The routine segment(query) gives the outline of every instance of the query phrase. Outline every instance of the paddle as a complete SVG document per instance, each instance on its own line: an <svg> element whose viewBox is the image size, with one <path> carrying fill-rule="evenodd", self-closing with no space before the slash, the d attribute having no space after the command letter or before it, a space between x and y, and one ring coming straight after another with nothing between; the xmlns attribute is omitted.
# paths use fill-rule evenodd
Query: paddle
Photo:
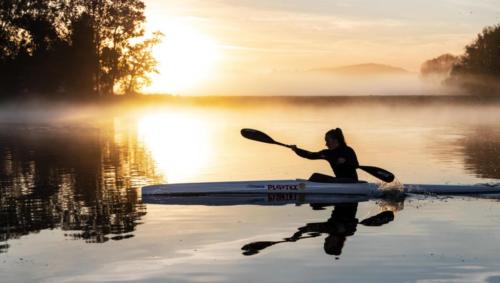
<svg viewBox="0 0 500 283"><path fill-rule="evenodd" d="M266 143L280 145L291 149L291 145L284 144L280 142L278 142L273 139L268 135L258 130L245 128L241 130L241 135L246 138L252 140ZM358 168L385 182L391 182L394 180L395 176L390 172L381 168L376 167L372 166L366 166L360 165Z"/></svg>
<svg viewBox="0 0 500 283"><path fill-rule="evenodd" d="M293 237L289 238L286 238L281 241L265 241L253 242L245 245L240 249L244 251L243 254L244 255L248 256L253 255L258 253L262 250L274 245L281 243L290 242L295 242L302 239L305 239L317 237L321 235L321 233L311 233L307 236L303 236L294 238Z"/></svg>

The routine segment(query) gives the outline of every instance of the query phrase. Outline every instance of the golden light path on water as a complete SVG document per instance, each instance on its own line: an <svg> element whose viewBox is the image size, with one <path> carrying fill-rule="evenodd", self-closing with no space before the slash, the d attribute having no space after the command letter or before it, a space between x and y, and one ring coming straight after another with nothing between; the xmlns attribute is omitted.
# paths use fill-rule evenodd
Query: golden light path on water
<svg viewBox="0 0 500 283"><path fill-rule="evenodd" d="M169 183L188 182L224 181L307 178L314 172L332 174L331 169L327 162L306 160L297 156L287 149L247 140L241 137L239 129L248 127L262 130L281 142L296 144L303 148L315 151L324 148L323 133L333 127L339 126L343 128L349 144L356 150L360 164L379 166L395 173L399 180L406 183L442 183L451 182L466 183L473 182L473 176L461 173L463 169L463 149L459 142L454 140L459 139L470 126L449 125L449 117L454 114L441 111L441 116L432 115L427 111L419 111L406 109L392 110L392 115L398 118L398 122L386 120L388 107L363 108L366 113L359 112L360 106L333 109L329 107L313 108L290 106L283 106L278 109L271 107L234 109L228 108L180 107L162 107L151 109L136 116L130 122L137 123L137 135L138 143L143 145L154 161L156 170ZM373 177L359 170L360 178L368 181L377 182ZM471 115L466 115L460 123L472 120ZM441 154L444 145L448 144L446 154ZM356 113L356 117L346 119L351 113ZM430 113L435 113L440 109L435 109ZM308 117L305 121L302 117Z"/></svg>
<svg viewBox="0 0 500 283"><path fill-rule="evenodd" d="M211 142L210 125L195 114L181 112L157 113L147 114L139 118L138 123L138 140L145 145L151 153L158 169L168 182L187 182L195 176L208 164L212 157Z"/></svg>

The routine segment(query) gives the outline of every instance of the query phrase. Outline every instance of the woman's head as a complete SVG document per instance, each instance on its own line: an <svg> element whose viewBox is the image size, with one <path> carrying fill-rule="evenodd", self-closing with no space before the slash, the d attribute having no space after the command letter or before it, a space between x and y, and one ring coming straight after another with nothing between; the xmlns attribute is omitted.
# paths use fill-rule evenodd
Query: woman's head
<svg viewBox="0 0 500 283"><path fill-rule="evenodd" d="M330 130L325 134L325 138L326 146L330 149L334 149L340 146L346 146L346 144L344 136L341 129L340 128L336 128L331 130Z"/></svg>

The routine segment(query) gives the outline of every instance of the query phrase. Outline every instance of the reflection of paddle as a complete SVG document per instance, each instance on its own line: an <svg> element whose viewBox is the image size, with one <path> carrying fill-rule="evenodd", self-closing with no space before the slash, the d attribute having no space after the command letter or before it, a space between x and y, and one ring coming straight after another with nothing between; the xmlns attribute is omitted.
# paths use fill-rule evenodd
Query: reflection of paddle
<svg viewBox="0 0 500 283"><path fill-rule="evenodd" d="M246 138L256 141L272 144L278 145L286 147L291 148L291 146L286 144L281 143L274 140L266 134L260 131L253 129L241 129L241 135ZM361 166L361 164L358 168L385 182L391 182L394 180L395 176L390 172L381 168L376 167L372 166Z"/></svg>
<svg viewBox="0 0 500 283"><path fill-rule="evenodd" d="M257 242L253 242L245 245L241 248L244 252L242 253L245 255L252 255L256 254L260 251L266 248L279 243L285 242L287 241L261 241Z"/></svg>
<svg viewBox="0 0 500 283"><path fill-rule="evenodd" d="M367 226L381 226L390 222L394 220L394 212L390 211L384 211L376 215L365 219L360 222L360 224Z"/></svg>
<svg viewBox="0 0 500 283"><path fill-rule="evenodd" d="M253 242L245 245L241 248L244 252L243 251L243 255L247 255L247 256L256 254L260 252L262 250L269 247L280 243L289 242L293 242L297 241L301 239L313 238L318 236L321 234L319 233L310 233L309 236L300 237L294 238L295 237L287 238L283 239L285 240L279 241L263 241Z"/></svg>

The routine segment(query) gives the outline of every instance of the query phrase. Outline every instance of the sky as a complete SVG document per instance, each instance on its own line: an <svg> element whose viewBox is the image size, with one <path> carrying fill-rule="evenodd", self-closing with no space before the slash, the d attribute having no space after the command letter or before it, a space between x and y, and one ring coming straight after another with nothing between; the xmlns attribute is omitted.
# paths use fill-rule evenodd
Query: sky
<svg viewBox="0 0 500 283"><path fill-rule="evenodd" d="M500 0L420 0L416 1L396 0L353 0L349 1L315 0L146 0L147 30L161 30L165 35L163 43L154 50L160 62L160 74L156 76L149 91L163 91L184 94L250 94L258 92L285 93L298 89L329 93L329 89L315 88L327 84L327 80L302 76L288 75L312 69L364 63L380 63L404 68L417 73L423 61L436 57L444 53L461 54L465 45L471 42L483 27L500 23ZM290 80L294 82L288 91L285 87Z"/></svg>

